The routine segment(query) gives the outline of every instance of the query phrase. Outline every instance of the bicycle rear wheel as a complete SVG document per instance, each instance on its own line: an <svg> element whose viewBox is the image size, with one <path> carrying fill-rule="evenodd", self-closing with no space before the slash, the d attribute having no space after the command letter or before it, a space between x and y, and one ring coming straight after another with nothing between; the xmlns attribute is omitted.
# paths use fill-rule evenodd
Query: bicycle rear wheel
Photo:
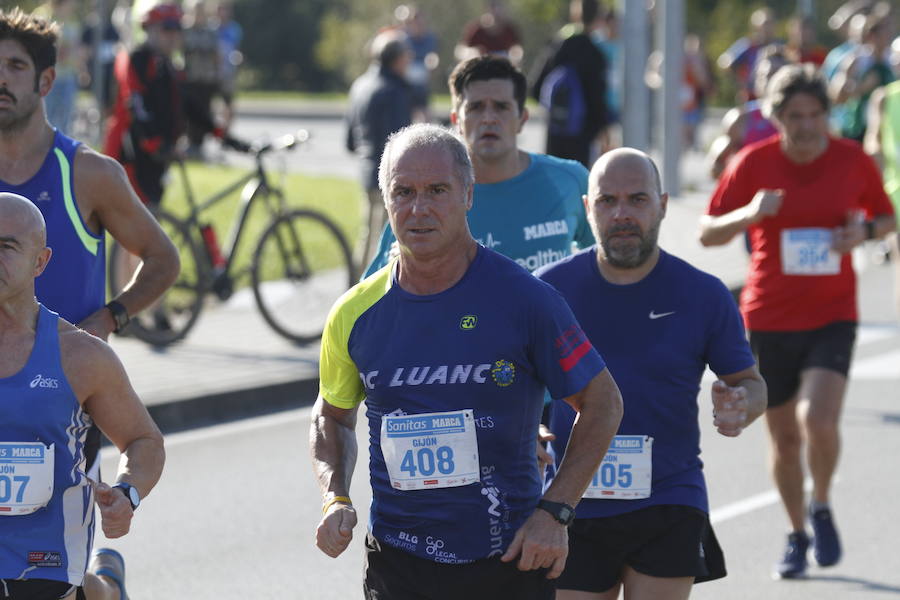
<svg viewBox="0 0 900 600"><path fill-rule="evenodd" d="M327 315L335 301L354 283L354 272L349 245L335 225L323 215L308 210L298 210L278 216L262 234L253 257L251 270L253 292L263 318L277 333L298 344L310 343L321 337Z"/></svg>
<svg viewBox="0 0 900 600"><path fill-rule="evenodd" d="M207 260L199 251L187 225L178 218L159 210L155 215L160 225L176 247L181 261L181 268L178 278L156 303L132 317L125 332L153 346L164 347L183 339L194 325L201 311L207 283ZM108 285L111 297L115 298L126 287L140 263L140 259L130 254L115 241L110 248L108 271Z"/></svg>

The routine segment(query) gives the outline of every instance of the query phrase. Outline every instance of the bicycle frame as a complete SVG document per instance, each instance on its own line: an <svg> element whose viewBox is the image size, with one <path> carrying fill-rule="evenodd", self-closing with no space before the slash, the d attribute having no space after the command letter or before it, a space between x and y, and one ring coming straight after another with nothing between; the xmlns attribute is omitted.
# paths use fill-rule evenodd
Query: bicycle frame
<svg viewBox="0 0 900 600"><path fill-rule="evenodd" d="M262 155L257 155L255 170L239 178L206 200L198 202L191 187L184 162L179 160L178 164L190 211L185 220L189 227L199 234L201 223L200 217L209 208L221 202L240 189L240 203L232 216L230 230L226 241L221 248L225 264L223 274L231 279L238 275L232 272L235 255L235 251L240 243L251 207L260 196L269 197L272 189L269 185L267 176L262 164ZM274 217L284 207L268 204L269 212Z"/></svg>

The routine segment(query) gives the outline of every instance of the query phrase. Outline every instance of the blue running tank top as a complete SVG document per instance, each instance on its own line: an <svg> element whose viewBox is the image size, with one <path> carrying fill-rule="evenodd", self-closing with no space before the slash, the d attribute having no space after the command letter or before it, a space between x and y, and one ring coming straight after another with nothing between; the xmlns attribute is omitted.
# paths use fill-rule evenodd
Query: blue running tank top
<svg viewBox="0 0 900 600"><path fill-rule="evenodd" d="M18 373L0 380L0 579L46 579L81 585L89 557L94 528L93 492L85 473L84 441L91 419L80 405L64 374L61 362L58 329L58 315L40 305L34 346L25 365ZM49 462L51 447L54 458L52 465L52 486L46 480L50 465L40 477L36 463ZM46 503L42 508L29 509L29 501L36 501L35 506ZM49 490L41 496L39 489Z"/></svg>
<svg viewBox="0 0 900 600"><path fill-rule="evenodd" d="M96 235L90 232L82 218L75 199L73 170L74 158L80 143L56 131L53 145L37 173L22 185L14 185L0 180L0 191L12 192L30 199L40 210L46 220L48 243L53 252L51 259L45 270L35 281L35 293L40 302L75 325L105 304L105 244L103 231Z"/></svg>

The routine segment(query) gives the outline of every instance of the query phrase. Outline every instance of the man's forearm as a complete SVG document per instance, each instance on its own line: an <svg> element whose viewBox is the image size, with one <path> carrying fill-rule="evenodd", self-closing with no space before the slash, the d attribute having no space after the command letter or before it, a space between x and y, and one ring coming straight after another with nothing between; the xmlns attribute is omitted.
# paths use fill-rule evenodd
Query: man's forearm
<svg viewBox="0 0 900 600"><path fill-rule="evenodd" d="M137 488L142 498L146 497L159 481L165 461L165 451L162 436L140 438L131 442L122 453L117 474L117 481L122 480Z"/></svg>
<svg viewBox="0 0 900 600"><path fill-rule="evenodd" d="M706 215L702 217L701 224L700 241L703 246L714 246L727 244L737 235L746 229L752 222L745 206L724 215L714 216Z"/></svg>
<svg viewBox="0 0 900 600"><path fill-rule="evenodd" d="M621 395L612 377L604 370L603 376L590 384L594 389L590 391L599 395L593 401L589 400L584 403L576 418L561 465L551 485L544 495L545 499L558 502L564 502L573 506L578 503L602 460L619 426L623 412Z"/></svg>
<svg viewBox="0 0 900 600"><path fill-rule="evenodd" d="M310 428L310 450L314 472L317 478L322 495L329 493L339 496L349 496L350 485L358 453L358 448L354 429L332 417L317 410L324 401L319 397Z"/></svg>
<svg viewBox="0 0 900 600"><path fill-rule="evenodd" d="M144 257L131 282L121 294L116 299L124 305L128 311L129 315L134 315L147 308L160 298L175 281L180 271L180 262L177 252L172 246L172 251L161 252Z"/></svg>

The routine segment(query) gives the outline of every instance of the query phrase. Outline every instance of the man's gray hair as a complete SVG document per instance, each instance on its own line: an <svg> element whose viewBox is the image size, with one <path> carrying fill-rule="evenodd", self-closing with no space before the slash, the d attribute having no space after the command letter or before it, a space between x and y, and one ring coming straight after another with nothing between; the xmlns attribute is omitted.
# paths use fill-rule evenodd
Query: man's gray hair
<svg viewBox="0 0 900 600"><path fill-rule="evenodd" d="M390 172L394 156L402 151L432 147L445 148L451 155L459 178L466 193L473 187L475 178L473 166L467 148L458 135L446 128L431 124L413 124L397 131L388 138L380 162L378 176L378 184L383 198L387 201Z"/></svg>

